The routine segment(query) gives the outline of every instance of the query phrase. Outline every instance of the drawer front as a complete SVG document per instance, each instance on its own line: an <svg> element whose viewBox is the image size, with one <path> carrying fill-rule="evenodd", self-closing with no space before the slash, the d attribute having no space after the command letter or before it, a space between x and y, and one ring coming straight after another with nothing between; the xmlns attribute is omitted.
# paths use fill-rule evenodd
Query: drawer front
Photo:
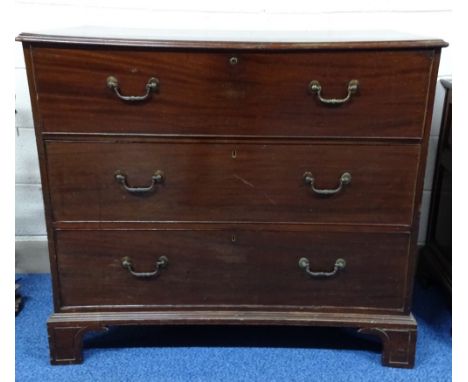
<svg viewBox="0 0 468 382"><path fill-rule="evenodd" d="M217 135L270 136L370 137L419 138L422 134L433 51L346 51L282 52L268 53L237 51L229 52L183 51L143 51L113 48L99 49L35 47L33 51L34 72L42 129L48 132L94 132ZM140 96L146 93L145 86L150 78L155 77L159 82L157 88L143 101L122 101L107 84L109 75L117 80L122 96ZM350 95L349 100L343 104L331 105L320 101L317 93L318 87L310 88L311 81L319 81L323 100L347 98L349 85L351 80L358 80L357 92Z"/></svg>
<svg viewBox="0 0 468 382"><path fill-rule="evenodd" d="M110 141L92 142L66 142L50 141L46 144L50 195L53 208L53 218L57 221L194 221L267 222L326 222L330 223L411 224L415 183L419 153L419 145L313 144L207 143L114 143ZM323 190L334 190L335 194L322 196ZM351 176L350 183L346 184L346 176Z"/></svg>
<svg viewBox="0 0 468 382"><path fill-rule="evenodd" d="M297 307L301 309L324 309L328 307L351 308L401 309L404 302L404 292L407 284L408 236L404 234L333 232L310 232L239 231L231 231L91 231L58 231L56 238L57 261L62 307L113 305L153 307L164 309L186 306L195 307L211 306L240 307ZM313 277L298 265L302 257L308 259L310 272L334 272L334 264L341 258L346 264L332 276ZM153 277L142 277L139 272L159 272ZM166 266L156 266L162 255L167 258ZM124 258L133 273L121 264Z"/></svg>

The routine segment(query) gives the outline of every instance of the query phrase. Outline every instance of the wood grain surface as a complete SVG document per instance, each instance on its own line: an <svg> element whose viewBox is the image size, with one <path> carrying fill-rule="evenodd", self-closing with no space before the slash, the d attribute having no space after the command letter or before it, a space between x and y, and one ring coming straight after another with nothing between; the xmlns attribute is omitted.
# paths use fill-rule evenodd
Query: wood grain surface
<svg viewBox="0 0 468 382"><path fill-rule="evenodd" d="M62 303L64 307L94 305L96 310L105 305L132 305L146 309L153 304L164 310L184 306L188 308L222 306L249 309L276 309L286 306L289 310L317 309L324 310L328 307L341 307L359 311L363 307L402 311L404 306L405 275L409 238L407 234L325 233L314 232L306 233L289 232L245 231L235 227L225 231L170 231L61 231L56 234ZM138 278L130 274L121 264L121 259L126 256L131 257L136 272L149 272L154 270L157 259L163 255L169 259L169 265L156 277ZM330 278L312 278L297 264L301 257L309 258L311 271L332 271L337 258L345 259L347 268Z"/></svg>
<svg viewBox="0 0 468 382"><path fill-rule="evenodd" d="M48 177L55 221L149 221L312 222L411 225L412 209L419 152L418 145L309 144L215 143L150 143L99 141L47 142ZM155 171L162 170L165 175L164 183L155 185L154 190L141 195L129 194L116 180L114 174L118 169L127 175L127 183L134 187L148 186ZM308 171L316 178L315 187L319 189L336 189L343 172L350 172L353 181L336 194L326 197L314 193L304 181L303 174Z"/></svg>
<svg viewBox="0 0 468 382"><path fill-rule="evenodd" d="M345 61L343 52L323 51L311 53L248 52L162 51L132 50L120 48L52 48L38 47L33 49L34 68L43 132L95 132L225 136L230 135L242 136L325 137L421 138L433 51L429 50L403 51L347 51ZM157 77L160 82L159 91L143 102L126 102L119 99L106 85L106 78L112 75L118 79L122 92L126 95L142 95L149 77ZM320 81L324 98L342 98L346 96L349 80L359 80L359 90L348 103L337 106L324 105L309 90L309 83L313 80ZM230 65L230 57L238 57L237 65Z"/></svg>

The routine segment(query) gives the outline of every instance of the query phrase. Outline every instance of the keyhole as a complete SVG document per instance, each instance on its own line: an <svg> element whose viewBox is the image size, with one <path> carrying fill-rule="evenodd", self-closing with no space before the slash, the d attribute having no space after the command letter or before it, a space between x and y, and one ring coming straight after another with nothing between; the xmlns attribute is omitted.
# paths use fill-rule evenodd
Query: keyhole
<svg viewBox="0 0 468 382"><path fill-rule="evenodd" d="M239 61L240 60L236 57L234 56L229 59L229 63L232 65L237 65Z"/></svg>
<svg viewBox="0 0 468 382"><path fill-rule="evenodd" d="M233 149L231 155L233 159L236 159L237 155L237 150L234 149L234 151Z"/></svg>
<svg viewBox="0 0 468 382"><path fill-rule="evenodd" d="M233 243L236 242L237 238L235 234L232 234L231 240Z"/></svg>

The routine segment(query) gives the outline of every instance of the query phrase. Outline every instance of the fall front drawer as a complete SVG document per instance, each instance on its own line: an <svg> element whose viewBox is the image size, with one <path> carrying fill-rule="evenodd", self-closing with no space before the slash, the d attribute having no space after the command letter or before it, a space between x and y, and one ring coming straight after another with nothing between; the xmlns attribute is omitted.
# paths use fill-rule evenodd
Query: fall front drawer
<svg viewBox="0 0 468 382"><path fill-rule="evenodd" d="M59 231L56 236L61 308L104 306L122 305L135 308L156 309L178 308L188 306L200 308L214 306L255 308L259 306L280 309L285 306L294 306L298 309L330 308L337 307L352 309L366 307L391 311L403 309L408 262L407 256L409 236L405 234L338 232L286 232L271 230L245 231L233 226L232 230L198 230L106 231ZM306 272L326 272L321 275L311 275ZM152 276L141 274L158 272Z"/></svg>
<svg viewBox="0 0 468 382"><path fill-rule="evenodd" d="M51 47L37 47L31 52L34 63L35 86L38 96L42 130L46 132L95 132L209 135L357 137L422 138L430 74L434 51L422 50L350 51L278 52L250 52L239 50L221 52L149 50L109 49L55 46ZM127 100L119 99L116 90L123 97L135 97Z"/></svg>
<svg viewBox="0 0 468 382"><path fill-rule="evenodd" d="M167 143L118 143L110 141L92 142L70 142L48 141L47 149L48 176L54 221L217 221L314 222L387 224L410 225L411 221L419 150L419 145L319 144L207 143L174 142Z"/></svg>

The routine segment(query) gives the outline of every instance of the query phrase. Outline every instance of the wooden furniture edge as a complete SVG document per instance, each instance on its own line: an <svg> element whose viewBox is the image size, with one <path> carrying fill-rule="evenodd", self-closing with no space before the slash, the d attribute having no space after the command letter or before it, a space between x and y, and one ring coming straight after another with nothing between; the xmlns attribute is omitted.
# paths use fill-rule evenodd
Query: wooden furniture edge
<svg viewBox="0 0 468 382"><path fill-rule="evenodd" d="M246 323L262 325L278 325L289 324L323 326L367 326L382 325L393 328L416 328L417 324L412 314L406 315L386 315L351 313L344 314L340 313L273 311L266 312L264 311L202 310L200 311L156 311L120 312L54 313L48 319L48 325L67 325L71 323L92 323L122 325L142 324L146 325L171 324L192 324L235 325L241 323Z"/></svg>
<svg viewBox="0 0 468 382"><path fill-rule="evenodd" d="M27 33L21 33L14 40L29 43L79 44L87 45L159 48L210 49L221 49L270 50L304 50L337 49L349 50L354 49L403 49L426 48L438 48L447 47L448 43L440 39L425 39L385 41L347 41L325 42L259 42L229 41L167 40L132 38L107 38L99 37L67 36Z"/></svg>

